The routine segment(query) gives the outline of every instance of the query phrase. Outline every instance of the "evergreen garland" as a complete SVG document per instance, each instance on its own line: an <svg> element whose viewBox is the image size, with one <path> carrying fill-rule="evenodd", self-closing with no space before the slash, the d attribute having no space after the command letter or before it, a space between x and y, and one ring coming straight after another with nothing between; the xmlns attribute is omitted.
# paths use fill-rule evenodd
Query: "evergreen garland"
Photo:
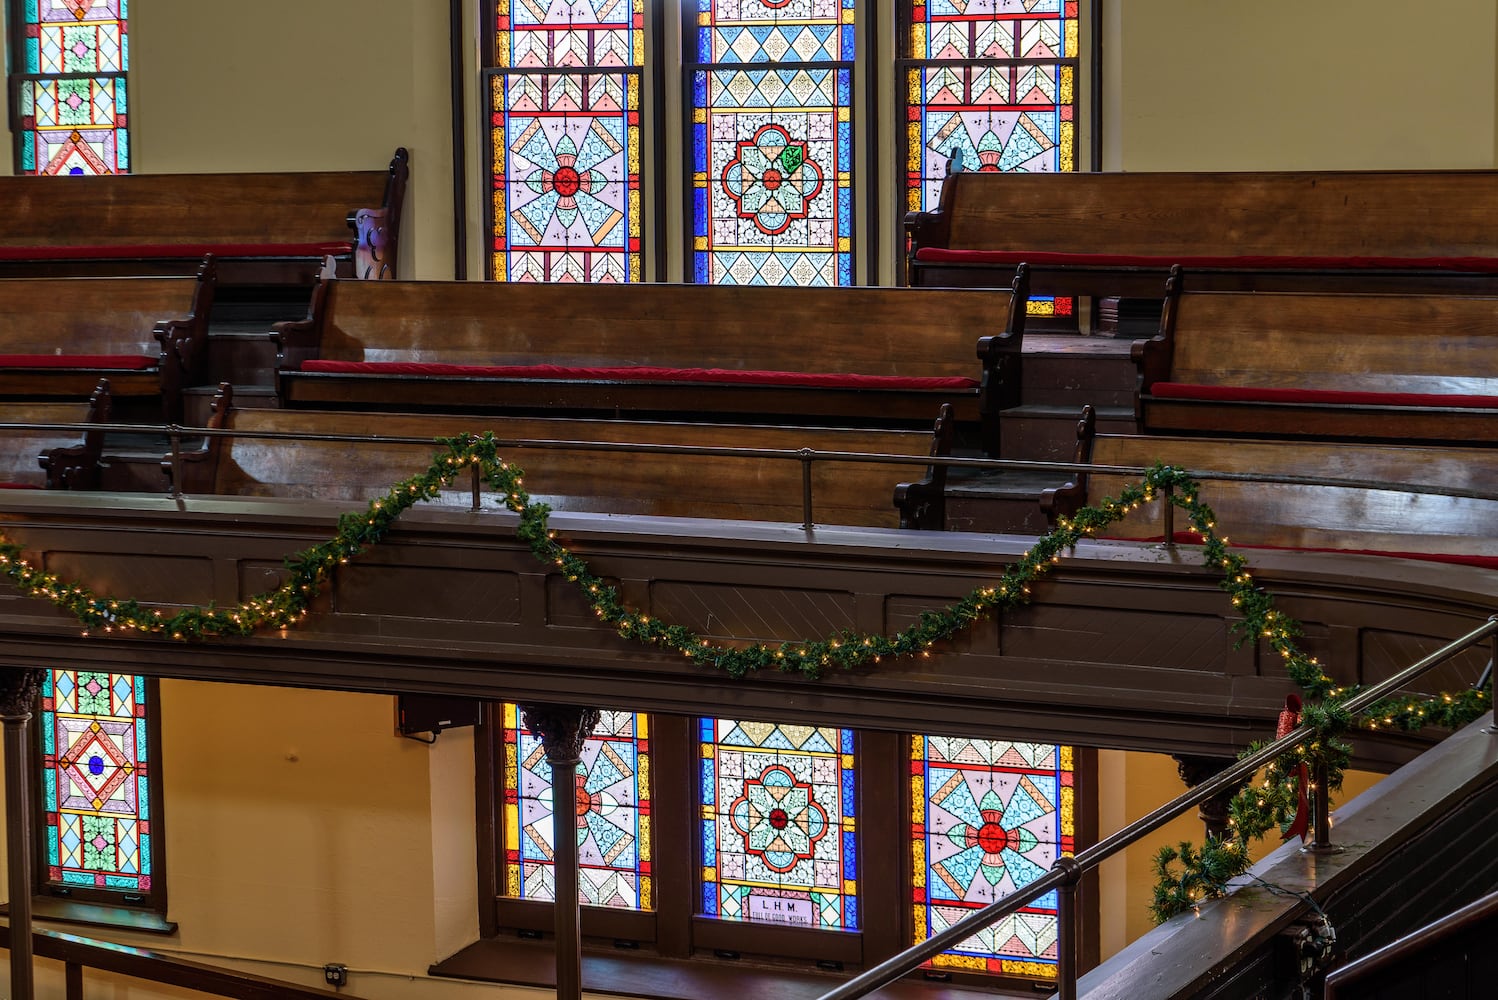
<svg viewBox="0 0 1498 1000"><path fill-rule="evenodd" d="M1242 618L1232 626L1238 642L1260 641L1282 657L1286 671L1308 699L1302 721L1315 729L1316 737L1265 769L1265 778L1242 789L1230 805L1231 834L1195 848L1189 843L1162 848L1154 860L1158 879L1151 908L1158 921L1226 892L1227 883L1248 869L1248 842L1288 823L1297 806L1299 765L1325 765L1330 792L1338 789L1351 751L1337 736L1354 723L1339 701L1354 691L1337 687L1317 660L1298 649L1299 624L1275 609L1273 598L1254 583L1245 559L1217 534L1213 511L1200 498L1200 485L1179 468L1157 465L1117 495L1061 521L991 585L978 587L945 609L923 611L916 623L892 636L840 632L822 639L741 646L715 645L684 626L661 621L627 607L617 591L559 541L548 526L549 506L531 501L523 486L523 471L500 458L493 434L437 439L442 448L426 471L395 484L363 511L342 514L333 538L285 558L287 578L278 588L231 607L187 607L168 615L129 599L108 598L30 565L22 548L0 532L0 569L24 594L45 599L76 617L85 635L142 632L184 641L250 635L263 628L287 628L304 619L310 602L330 584L337 567L383 539L395 521L414 504L434 499L457 476L476 466L486 483L519 518L516 534L543 564L552 565L582 592L598 619L629 639L678 651L691 661L736 677L771 669L815 679L830 670L846 670L878 663L886 657L930 656L933 647L1001 611L1028 603L1032 585L1078 543L1160 496L1183 511L1202 540L1203 564L1221 573L1220 585ZM1491 705L1488 691L1468 690L1457 693L1386 700L1369 710L1368 728L1458 727L1481 715Z"/></svg>

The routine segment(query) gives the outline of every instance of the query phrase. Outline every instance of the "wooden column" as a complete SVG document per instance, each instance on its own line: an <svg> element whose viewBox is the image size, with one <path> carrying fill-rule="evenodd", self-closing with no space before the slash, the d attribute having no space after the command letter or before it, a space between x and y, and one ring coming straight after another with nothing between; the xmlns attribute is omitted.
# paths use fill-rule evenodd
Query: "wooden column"
<svg viewBox="0 0 1498 1000"><path fill-rule="evenodd" d="M1203 822L1207 838L1224 839L1229 831L1229 805L1241 787L1241 783L1203 801L1198 806L1198 817ZM1213 777L1235 762L1235 759L1177 754L1173 756L1178 765L1178 774L1189 789Z"/></svg>
<svg viewBox="0 0 1498 1000"><path fill-rule="evenodd" d="M31 755L30 722L43 675L42 670L2 670L0 674L0 720L3 724L7 854L9 868L10 996L13 1000L30 1000L34 997L31 911L33 850L33 832L31 816Z"/></svg>
<svg viewBox="0 0 1498 1000"><path fill-rule="evenodd" d="M557 1000L581 1000L581 937L579 919L577 812L578 777L576 772L584 743L601 719L597 709L557 705L520 705L524 726L541 738L552 773L554 866L556 899L554 913Z"/></svg>

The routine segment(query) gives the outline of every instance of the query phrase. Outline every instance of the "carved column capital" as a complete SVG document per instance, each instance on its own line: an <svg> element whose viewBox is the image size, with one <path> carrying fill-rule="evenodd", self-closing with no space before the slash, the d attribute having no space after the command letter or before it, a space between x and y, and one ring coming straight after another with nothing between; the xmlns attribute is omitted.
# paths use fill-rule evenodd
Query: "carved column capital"
<svg viewBox="0 0 1498 1000"><path fill-rule="evenodd" d="M541 738L549 762L553 764L566 763L576 764L581 758L583 745L600 721L600 713L597 709L566 705L537 704L519 706L524 726Z"/></svg>
<svg viewBox="0 0 1498 1000"><path fill-rule="evenodd" d="M1220 839L1227 835L1229 824L1229 804L1244 783L1240 782L1201 802L1198 807L1198 815L1204 825L1207 836ZM1182 781L1190 788L1210 779L1234 763L1234 759L1228 758L1185 755L1172 755L1178 766L1178 773Z"/></svg>
<svg viewBox="0 0 1498 1000"><path fill-rule="evenodd" d="M0 669L0 718L11 720L22 720L29 719L34 710L44 673L42 669Z"/></svg>

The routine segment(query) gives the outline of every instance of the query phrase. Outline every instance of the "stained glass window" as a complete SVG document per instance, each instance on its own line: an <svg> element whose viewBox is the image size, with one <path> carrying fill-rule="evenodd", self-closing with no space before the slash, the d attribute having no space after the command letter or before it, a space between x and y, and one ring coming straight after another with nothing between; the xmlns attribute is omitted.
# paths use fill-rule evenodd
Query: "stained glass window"
<svg viewBox="0 0 1498 1000"><path fill-rule="evenodd" d="M917 736L912 738L913 861L915 941L922 941L1044 874L1060 855L1073 854L1075 833L1074 769L1071 747L963 738ZM1055 978L1057 954L1057 900L1054 891L934 959L933 965L1036 978Z"/></svg>
<svg viewBox="0 0 1498 1000"><path fill-rule="evenodd" d="M99 889L143 897L151 891L153 874L146 678L117 673L47 670L44 675L39 729L42 746L42 787L44 882L58 887Z"/></svg>
<svg viewBox="0 0 1498 1000"><path fill-rule="evenodd" d="M12 24L18 57L11 65L22 67L13 77L18 105L18 171L25 174L86 175L130 172L127 84L128 57L127 0L26 0L16 6L21 13L19 25Z"/></svg>
<svg viewBox="0 0 1498 1000"><path fill-rule="evenodd" d="M650 836L649 747L647 716L606 710L593 734L585 743L572 797L579 849L579 903L638 911L654 907ZM541 739L520 725L517 705L504 705L506 893L513 898L555 901L554 823L555 795L552 775Z"/></svg>
<svg viewBox="0 0 1498 1000"><path fill-rule="evenodd" d="M641 73L644 56L644 0L573 0L545 3L528 0L495 0L493 67L488 77L493 187L491 271L496 280L539 281L637 281L642 279L641 168Z"/></svg>
<svg viewBox="0 0 1498 1000"><path fill-rule="evenodd" d="M691 66L693 278L696 282L779 285L850 285L853 249L852 77L855 54L855 0L697 0L697 28L687 44L695 48L696 62Z"/></svg>
<svg viewBox="0 0 1498 1000"><path fill-rule="evenodd" d="M905 76L906 208L922 212L936 208L943 177L950 171L1073 171L1076 167L1076 87L1079 64L1078 0L909 0L906 25L907 59L899 60ZM1030 313L1071 312L1072 299L1036 299Z"/></svg>
<svg viewBox="0 0 1498 1000"><path fill-rule="evenodd" d="M817 928L852 929L859 925L857 902L853 739L851 730L705 719L700 721L703 874L702 879L702 913L714 917Z"/></svg>

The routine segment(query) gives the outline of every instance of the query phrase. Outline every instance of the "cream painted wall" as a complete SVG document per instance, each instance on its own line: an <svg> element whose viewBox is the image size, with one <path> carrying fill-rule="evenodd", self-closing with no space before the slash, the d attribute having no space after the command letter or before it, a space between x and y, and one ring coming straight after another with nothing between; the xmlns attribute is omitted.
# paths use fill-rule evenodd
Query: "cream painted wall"
<svg viewBox="0 0 1498 1000"><path fill-rule="evenodd" d="M372 0L310 3L305 0L257 0L250 4L203 3L199 0L148 0L131 6L132 121L134 166L139 172L160 173L267 170L382 169L399 145L411 151L411 178L403 218L403 277L452 277L452 208L447 6L437 0Z"/></svg>
<svg viewBox="0 0 1498 1000"><path fill-rule="evenodd" d="M1109 170L1444 168L1483 168L1495 166L1495 41L1498 36L1498 7L1489 0L1425 0L1414 8L1400 0L1361 0L1357 3L1307 3L1302 0L1259 0L1253 3L1193 0L1111 0L1104 5L1105 71L1104 167Z"/></svg>

